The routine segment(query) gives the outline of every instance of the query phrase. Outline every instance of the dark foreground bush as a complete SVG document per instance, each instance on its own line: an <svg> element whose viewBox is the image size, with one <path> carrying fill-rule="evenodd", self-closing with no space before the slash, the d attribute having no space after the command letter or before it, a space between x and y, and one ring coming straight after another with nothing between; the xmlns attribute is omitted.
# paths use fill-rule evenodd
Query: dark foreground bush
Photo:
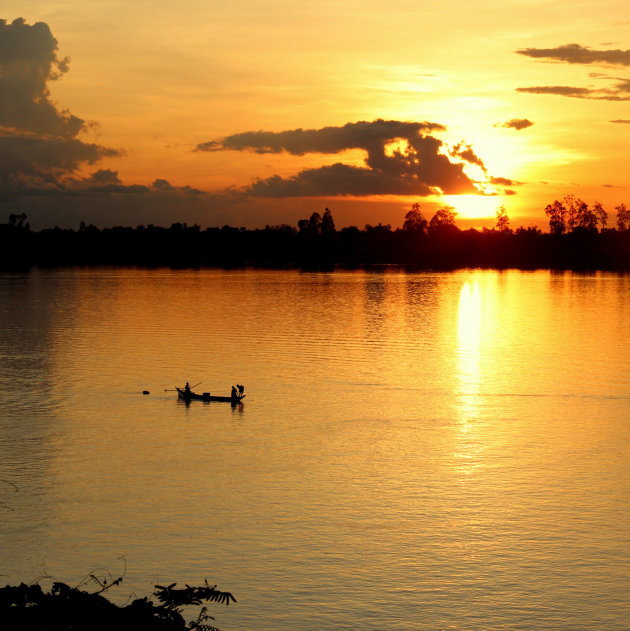
<svg viewBox="0 0 630 631"><path fill-rule="evenodd" d="M165 587L157 585L152 596L157 599L157 603L146 597L135 600L124 606L115 605L101 594L112 585L102 585L98 592L90 593L56 581L48 593L37 584L31 585L7 586L0 589L0 617L2 628L8 631L179 631L187 630L218 631L208 621L214 619L208 615L204 605L198 613L196 619L187 623L182 614L184 607L198 606L205 602L214 602L229 605L230 601L237 602L231 593L220 591L206 582L204 586L175 589L175 583ZM113 583L119 584L119 578Z"/></svg>

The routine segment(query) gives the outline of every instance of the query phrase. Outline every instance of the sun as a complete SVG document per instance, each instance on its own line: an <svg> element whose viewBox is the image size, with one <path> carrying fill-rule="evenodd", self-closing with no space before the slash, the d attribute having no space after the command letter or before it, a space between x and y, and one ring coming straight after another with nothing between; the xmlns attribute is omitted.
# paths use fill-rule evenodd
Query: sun
<svg viewBox="0 0 630 631"><path fill-rule="evenodd" d="M445 203L453 207L459 216L464 219L471 219L494 218L498 209L502 205L499 197L494 196L471 194L463 195L446 195L441 198Z"/></svg>

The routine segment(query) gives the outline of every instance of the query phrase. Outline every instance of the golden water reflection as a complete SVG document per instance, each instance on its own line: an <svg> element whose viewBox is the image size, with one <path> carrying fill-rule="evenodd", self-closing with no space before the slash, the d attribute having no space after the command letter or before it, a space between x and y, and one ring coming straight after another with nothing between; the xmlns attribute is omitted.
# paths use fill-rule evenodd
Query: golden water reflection
<svg viewBox="0 0 630 631"><path fill-rule="evenodd" d="M117 568L116 559L123 553L130 564L121 595L150 593L155 582L216 580L239 598L238 606L220 612L219 626L236 630L258 628L298 631L330 627L420 629L571 629L623 631L628 628L630 440L630 276L473 271L410 274L357 271L326 273L247 270L69 270L35 271L24 279L0 277L0 374L0 480L8 481L0 498L10 509L2 512L3 572L5 582L27 581L46 572L74 585L93 567ZM181 405L166 389L186 379L203 380L203 388L219 390L237 381L246 384L248 397L239 411L220 404Z"/></svg>
<svg viewBox="0 0 630 631"><path fill-rule="evenodd" d="M480 370L482 347L482 296L478 280L467 281L462 285L459 296L457 327L457 349L456 354L457 378L458 410L462 421L467 421L476 417L478 413L481 374Z"/></svg>

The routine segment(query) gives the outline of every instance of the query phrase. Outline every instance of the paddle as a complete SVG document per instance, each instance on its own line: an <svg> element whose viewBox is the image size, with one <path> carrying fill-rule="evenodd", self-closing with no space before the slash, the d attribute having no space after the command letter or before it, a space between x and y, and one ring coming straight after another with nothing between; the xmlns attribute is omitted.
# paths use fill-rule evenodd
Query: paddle
<svg viewBox="0 0 630 631"><path fill-rule="evenodd" d="M165 392L171 392L178 391L178 389L164 389ZM197 382L199 383L193 385L188 387L191 389L199 385L204 382Z"/></svg>

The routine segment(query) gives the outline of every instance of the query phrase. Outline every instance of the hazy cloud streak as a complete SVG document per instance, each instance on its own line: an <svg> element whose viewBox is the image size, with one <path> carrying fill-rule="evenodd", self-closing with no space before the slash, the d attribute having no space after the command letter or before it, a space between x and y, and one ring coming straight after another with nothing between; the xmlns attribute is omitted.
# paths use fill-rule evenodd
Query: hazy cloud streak
<svg viewBox="0 0 630 631"><path fill-rule="evenodd" d="M570 44L563 46L545 49L529 48L517 50L516 53L534 58L549 59L574 64L596 64L630 66L630 51L615 50L603 51L597 51L575 44ZM630 100L630 79L616 79L616 83L608 87L600 88L590 88L559 85L553 86L544 86L522 87L516 88L517 92L540 94L551 94L574 98L593 100L622 101ZM611 80L615 78L597 73L590 73L591 78Z"/></svg>
<svg viewBox="0 0 630 631"><path fill-rule="evenodd" d="M528 48L516 50L517 54L539 59L549 59L572 64L596 64L630 66L630 50L596 50L585 47L578 44L568 44L554 48Z"/></svg>
<svg viewBox="0 0 630 631"><path fill-rule="evenodd" d="M566 86L541 86L516 88L517 92L537 94L546 94L557 95L574 98L594 100L621 101L626 101L630 100L630 92L627 81L621 81L614 88L596 89Z"/></svg>

